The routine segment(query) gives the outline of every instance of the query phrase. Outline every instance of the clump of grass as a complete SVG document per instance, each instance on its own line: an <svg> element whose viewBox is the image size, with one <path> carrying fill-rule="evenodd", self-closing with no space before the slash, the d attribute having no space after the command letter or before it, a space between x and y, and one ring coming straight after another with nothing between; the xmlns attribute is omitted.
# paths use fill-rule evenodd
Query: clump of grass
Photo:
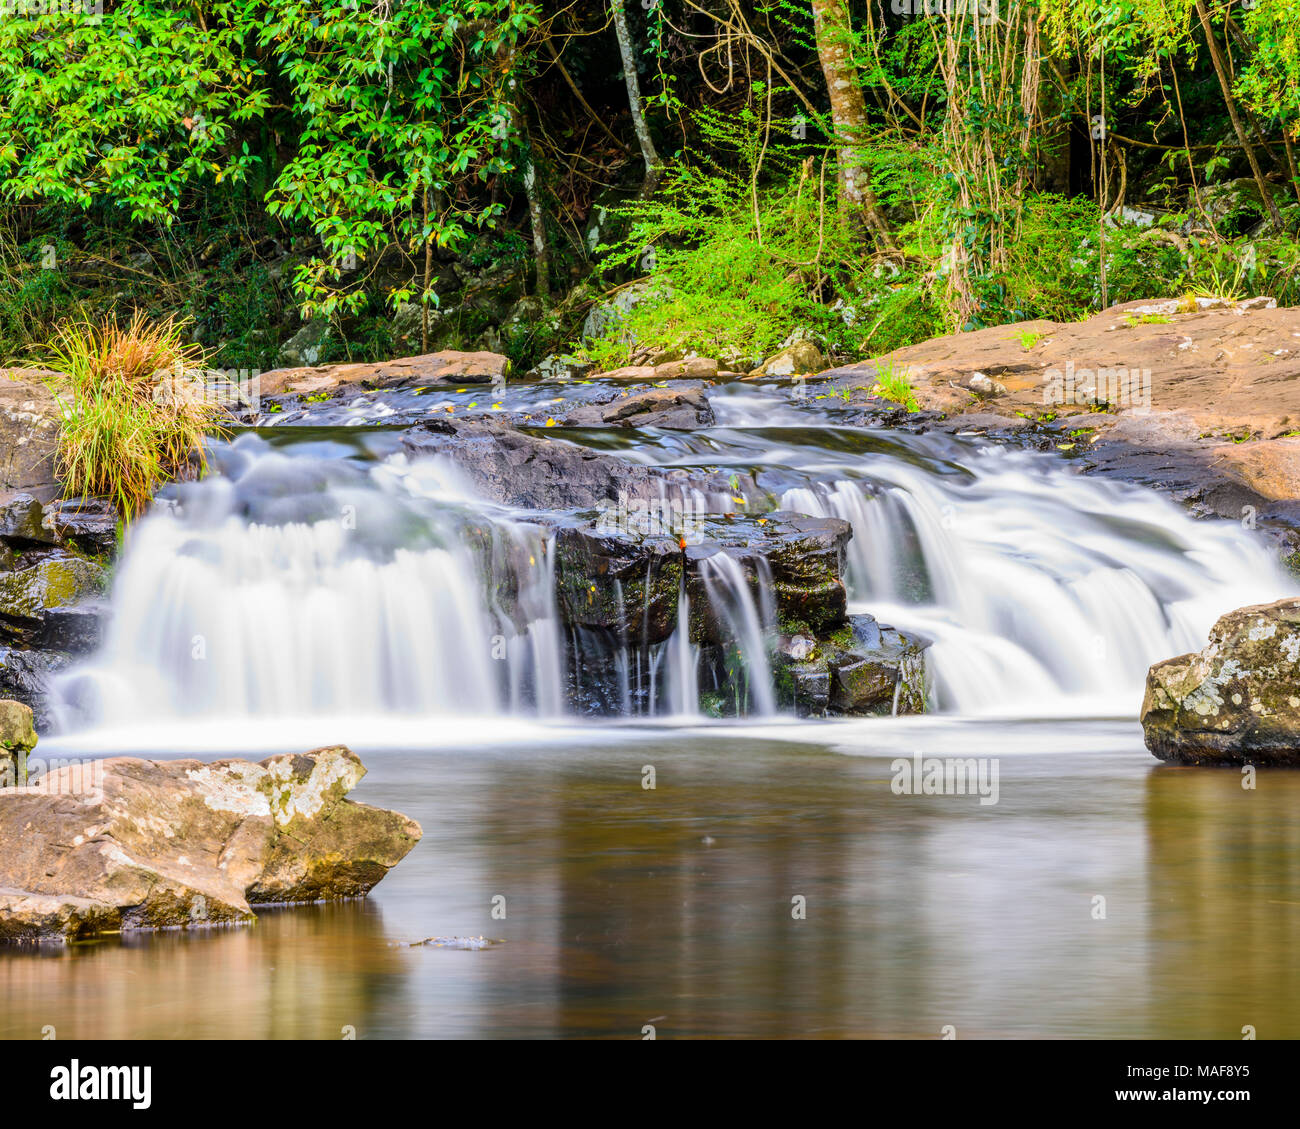
<svg viewBox="0 0 1300 1129"><path fill-rule="evenodd" d="M874 385L871 391L871 395L904 405L910 413L920 409L910 382L910 374L906 367L897 367L892 359L886 359L877 366Z"/></svg>
<svg viewBox="0 0 1300 1129"><path fill-rule="evenodd" d="M1015 335L1022 347L1027 351L1032 350L1037 343L1045 336L1043 333L1026 330L1017 330Z"/></svg>
<svg viewBox="0 0 1300 1129"><path fill-rule="evenodd" d="M206 464L203 445L206 434L218 428L221 407L203 399L205 359L202 349L183 340L184 324L173 318L151 323L139 312L126 325L113 316L96 321L70 321L60 325L46 351L55 374L46 381L61 408L62 428L58 452L58 471L67 494L109 497L128 521L147 507L156 488L168 481L204 471Z"/></svg>
<svg viewBox="0 0 1300 1129"><path fill-rule="evenodd" d="M1126 315L1125 320L1129 327L1134 327L1146 324L1170 324L1173 320L1165 315L1155 314L1143 314L1136 317L1132 315Z"/></svg>

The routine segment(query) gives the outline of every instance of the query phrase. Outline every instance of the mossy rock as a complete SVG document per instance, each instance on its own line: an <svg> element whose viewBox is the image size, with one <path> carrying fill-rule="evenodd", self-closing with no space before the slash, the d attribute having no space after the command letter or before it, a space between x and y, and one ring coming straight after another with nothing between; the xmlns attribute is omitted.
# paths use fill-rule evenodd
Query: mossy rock
<svg viewBox="0 0 1300 1129"><path fill-rule="evenodd" d="M20 647L78 652L92 649L99 639L99 600L107 588L108 572L102 565L77 557L59 556L45 559L28 568L0 576L0 641Z"/></svg>

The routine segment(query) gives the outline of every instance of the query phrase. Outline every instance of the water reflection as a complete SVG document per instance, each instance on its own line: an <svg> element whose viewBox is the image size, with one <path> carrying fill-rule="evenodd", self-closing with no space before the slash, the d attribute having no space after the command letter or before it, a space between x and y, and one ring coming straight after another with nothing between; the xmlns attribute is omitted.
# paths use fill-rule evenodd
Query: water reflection
<svg viewBox="0 0 1300 1129"><path fill-rule="evenodd" d="M361 752L372 770L357 798L406 811L424 824L425 839L367 902L266 913L254 928L205 934L164 934L66 949L0 951L0 1036L36 1038L47 1023L63 1038L339 1038L350 1025L359 1037L639 1037L647 1023L661 1036L935 1037L950 1023L961 1037L1236 1037L1250 1023L1262 1038L1300 1035L1300 988L1292 959L1300 917L1300 774L1268 773L1247 793L1238 773L1160 768L1141 750L1135 725L1123 742L1095 722L1006 729L1006 748L1096 745L1094 754L1017 752L1001 757L1000 803L982 808L974 796L899 796L890 791L890 753L846 756L822 746L724 735L656 736L604 746ZM394 945L438 934L500 937L506 944L477 952ZM944 731L947 752L959 745L960 725ZM806 920L792 916L793 898L806 899ZM655 789L642 788L646 765L655 768ZM504 898L505 919L492 917L495 898ZM910 742L935 741L918 727Z"/></svg>

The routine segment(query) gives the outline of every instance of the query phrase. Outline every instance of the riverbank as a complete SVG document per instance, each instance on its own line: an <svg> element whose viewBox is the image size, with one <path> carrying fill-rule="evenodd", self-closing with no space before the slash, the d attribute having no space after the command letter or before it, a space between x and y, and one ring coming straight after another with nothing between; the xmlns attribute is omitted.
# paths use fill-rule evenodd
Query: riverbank
<svg viewBox="0 0 1300 1129"><path fill-rule="evenodd" d="M921 408L915 424L1054 450L1084 470L1155 489L1202 515L1214 515L1273 530L1292 553L1300 544L1300 384L1300 308L1276 308L1263 299L1232 302L1204 298L1194 313L1183 300L1129 302L1073 324L1037 321L936 338L881 357L823 372L816 379L854 404L870 404L870 390L883 369L904 374Z"/></svg>

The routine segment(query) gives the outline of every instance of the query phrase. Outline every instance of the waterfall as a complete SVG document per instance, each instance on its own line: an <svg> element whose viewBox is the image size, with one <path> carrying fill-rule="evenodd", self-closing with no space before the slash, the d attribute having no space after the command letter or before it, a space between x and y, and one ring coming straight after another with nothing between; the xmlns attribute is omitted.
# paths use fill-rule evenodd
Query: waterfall
<svg viewBox="0 0 1300 1129"><path fill-rule="evenodd" d="M689 597L684 588L679 594L677 622L674 632L667 642L668 661L667 692L667 710L670 716L683 717L699 714L699 698L698 649L691 644L689 630L690 612Z"/></svg>
<svg viewBox="0 0 1300 1129"><path fill-rule="evenodd" d="M333 439L279 444L249 434L212 450L213 472L205 481L169 487L154 510L133 528L116 571L108 631L99 651L55 681L52 703L65 729L159 722L396 716L414 719L599 715L682 718L718 712L767 716L778 709L769 652L776 625L772 578L762 560L744 564L724 550L696 560L681 586L672 633L650 642L650 605L630 606L621 584L613 589L622 636L563 624L557 609L554 525L541 516L486 503L440 458L410 462L390 445L371 451ZM761 398L746 410L744 392L725 396L728 425L656 446L656 437L630 439L629 458L645 463L737 468L758 476L782 508L850 522L846 575L851 610L925 637L935 708L964 715L1133 716L1150 663L1200 647L1214 618L1236 607L1278 599L1296 589L1260 538L1227 521L1198 521L1154 492L1073 474L1057 459L943 438L792 427ZM728 511L734 501L678 490L650 505L625 501L603 520L625 535L678 533L687 544L706 540L711 514Z"/></svg>
<svg viewBox="0 0 1300 1129"><path fill-rule="evenodd" d="M554 594L552 537L540 526L488 514L465 493L450 468L432 463L407 466L400 458L364 469L306 456L284 456L250 435L223 454L224 477L185 487L138 524L116 574L111 622L101 650L56 686L64 721L89 720L112 726L142 719L487 715L506 712L556 715L564 709L564 666Z"/></svg>
<svg viewBox="0 0 1300 1129"><path fill-rule="evenodd" d="M932 639L927 658L939 709L961 713L1132 712L1151 662L1199 648L1216 616L1240 606L1275 600L1294 588L1266 547L1230 521L1198 521L1153 492L1069 474L1022 453L987 448L966 465L966 475L940 475L900 460L873 459L862 467L861 476L787 490L781 505L816 515L842 517L854 525L846 577L852 608Z"/></svg>
<svg viewBox="0 0 1300 1129"><path fill-rule="evenodd" d="M755 599L743 566L723 551L702 560L700 567L710 613L718 622L726 642L730 644L738 666L729 670L739 706L748 700L750 714L767 715L776 712L771 670L767 655L767 637L774 619L761 599ZM770 592L770 579L766 587Z"/></svg>

